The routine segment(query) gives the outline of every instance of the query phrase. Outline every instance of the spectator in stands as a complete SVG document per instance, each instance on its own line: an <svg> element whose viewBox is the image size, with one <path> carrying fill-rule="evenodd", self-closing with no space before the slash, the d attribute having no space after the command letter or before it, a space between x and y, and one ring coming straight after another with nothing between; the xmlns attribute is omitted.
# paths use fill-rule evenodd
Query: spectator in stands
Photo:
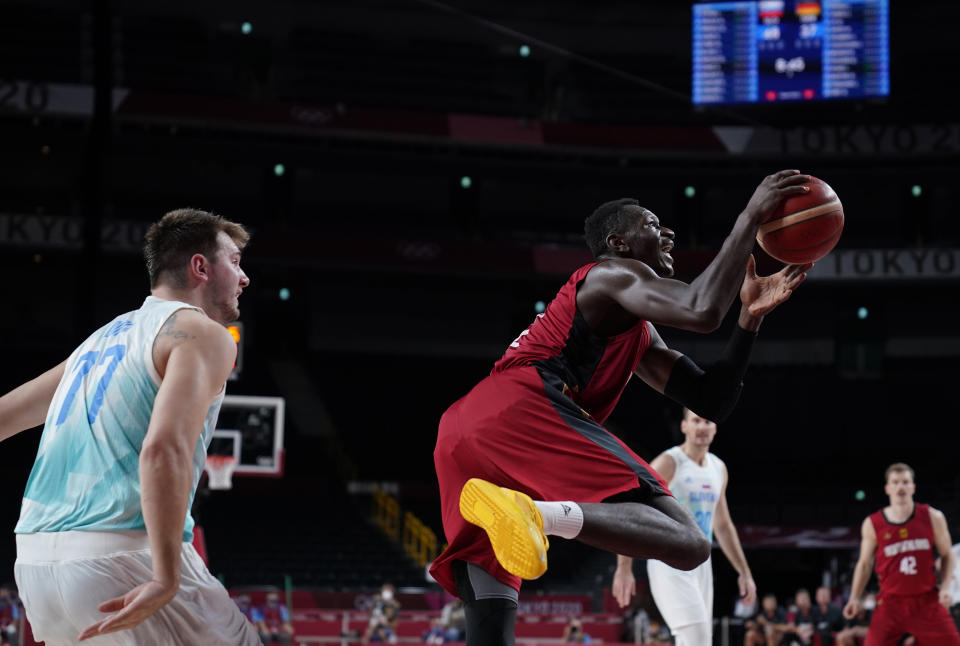
<svg viewBox="0 0 960 646"><path fill-rule="evenodd" d="M446 641L446 630L442 618L438 617L431 620L430 628L422 633L422 641L427 644L431 644L435 645L442 644Z"/></svg>
<svg viewBox="0 0 960 646"><path fill-rule="evenodd" d="M846 621L845 626L836 636L835 646L857 646L857 638L865 639L866 637L872 613L876 606L876 598L875 593L870 592L865 595L858 614L852 619Z"/></svg>
<svg viewBox="0 0 960 646"><path fill-rule="evenodd" d="M11 646L20 646L20 630L23 614L22 605L16 593L16 588L11 584L0 586L0 643L7 644Z"/></svg>
<svg viewBox="0 0 960 646"><path fill-rule="evenodd" d="M398 640L394 631L386 627L386 624L377 622L379 623L369 625L367 632L364 637L364 643L385 643L396 644Z"/></svg>
<svg viewBox="0 0 960 646"><path fill-rule="evenodd" d="M261 638L265 645L278 644L282 646L287 646L291 643L294 632L289 612L286 606L280 602L279 595L276 591L269 591L266 596L266 602L256 618L258 619L257 626Z"/></svg>
<svg viewBox="0 0 960 646"><path fill-rule="evenodd" d="M591 639L590 635L584 632L580 619L576 617L571 617L564 630L563 641L566 643L590 643Z"/></svg>
<svg viewBox="0 0 960 646"><path fill-rule="evenodd" d="M648 612L643 608L638 608L632 618L632 624L633 642L637 644L647 643L647 639L650 628L650 617Z"/></svg>
<svg viewBox="0 0 960 646"><path fill-rule="evenodd" d="M395 629L396 620L401 606L399 602L396 598L395 587L390 583L384 583L381 588L380 594L375 598L372 610L371 621L380 621L387 624L388 628Z"/></svg>
<svg viewBox="0 0 960 646"><path fill-rule="evenodd" d="M775 594L769 593L763 597L761 604L761 610L751 619L746 622L745 646L778 646L783 637L787 621L785 611L778 605Z"/></svg>
<svg viewBox="0 0 960 646"><path fill-rule="evenodd" d="M458 598L454 598L443 607L441 614L441 618L445 631L445 637L446 641L450 641L457 642L465 640L466 621L465 614L465 608L462 600Z"/></svg>
<svg viewBox="0 0 960 646"><path fill-rule="evenodd" d="M379 642L396 643L397 639L396 632L396 626L400 605L395 596L395 587L389 583L383 583L380 594L375 598L368 627L364 637L364 643Z"/></svg>
<svg viewBox="0 0 960 646"><path fill-rule="evenodd" d="M245 593L241 593L234 598L234 600L241 613L252 623L257 624L260 616L258 609L254 606L252 604L249 594Z"/></svg>
<svg viewBox="0 0 960 646"><path fill-rule="evenodd" d="M779 646L811 646L813 639L815 620L811 600L808 590L800 588L795 595L794 606L787 615L787 623L784 629L784 635Z"/></svg>
<svg viewBox="0 0 960 646"><path fill-rule="evenodd" d="M650 617L649 632L646 639L646 643L654 644L659 643L673 643L670 632L666 624L658 617Z"/></svg>
<svg viewBox="0 0 960 646"><path fill-rule="evenodd" d="M833 642L833 636L843 628L843 619L841 609L831 602L831 592L828 587L822 586L816 590L815 597L816 604L813 609L815 634L820 635L820 646L830 646Z"/></svg>
<svg viewBox="0 0 960 646"><path fill-rule="evenodd" d="M654 605L652 608L638 607L631 620L633 641L636 644L643 644L669 642L671 637L669 630L662 620Z"/></svg>

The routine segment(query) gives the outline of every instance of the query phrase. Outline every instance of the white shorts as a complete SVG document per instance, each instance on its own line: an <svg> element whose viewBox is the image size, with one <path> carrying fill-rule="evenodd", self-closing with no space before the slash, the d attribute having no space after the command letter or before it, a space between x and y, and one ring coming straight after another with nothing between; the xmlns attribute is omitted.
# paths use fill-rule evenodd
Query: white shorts
<svg viewBox="0 0 960 646"><path fill-rule="evenodd" d="M77 637L86 627L108 616L96 609L103 602L122 595L152 578L152 562L146 532L102 532L68 531L55 533L18 534L15 576L19 594L36 639L50 646L78 645ZM93 646L260 646L261 642L252 624L244 617L219 581L211 575L191 544L183 543L181 555L181 583L176 596L165 606L134 628L92 638L82 644Z"/></svg>
<svg viewBox="0 0 960 646"><path fill-rule="evenodd" d="M689 571L676 570L660 561L647 560L647 572L653 598L668 627L673 630L695 623L713 624L713 588L712 561L709 557L704 563Z"/></svg>

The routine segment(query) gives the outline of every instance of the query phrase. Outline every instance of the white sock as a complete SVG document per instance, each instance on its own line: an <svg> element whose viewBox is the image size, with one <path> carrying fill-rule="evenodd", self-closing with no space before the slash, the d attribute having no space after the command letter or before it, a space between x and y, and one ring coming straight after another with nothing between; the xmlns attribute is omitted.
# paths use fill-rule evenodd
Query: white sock
<svg viewBox="0 0 960 646"><path fill-rule="evenodd" d="M544 525L543 529L544 534L559 536L563 538L572 539L578 537L583 525L583 513L581 508L577 503L569 501L557 502L533 501L541 513Z"/></svg>

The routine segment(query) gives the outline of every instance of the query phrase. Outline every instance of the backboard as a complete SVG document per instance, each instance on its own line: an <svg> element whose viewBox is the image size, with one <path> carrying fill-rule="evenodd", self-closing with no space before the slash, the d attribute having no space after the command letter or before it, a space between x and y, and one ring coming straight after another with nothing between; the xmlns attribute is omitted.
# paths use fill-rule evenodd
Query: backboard
<svg viewBox="0 0 960 646"><path fill-rule="evenodd" d="M207 455L231 455L238 460L234 474L278 477L283 475L284 461L284 450L283 445L285 400L280 397L226 395L222 404L216 428Z"/></svg>

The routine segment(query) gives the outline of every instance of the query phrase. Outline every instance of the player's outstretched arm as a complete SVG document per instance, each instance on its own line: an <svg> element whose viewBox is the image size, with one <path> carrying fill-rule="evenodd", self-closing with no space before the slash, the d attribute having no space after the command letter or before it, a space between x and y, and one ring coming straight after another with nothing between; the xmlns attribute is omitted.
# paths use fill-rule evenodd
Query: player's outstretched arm
<svg viewBox="0 0 960 646"><path fill-rule="evenodd" d="M728 472L724 464L724 481L715 511L714 533L721 549L731 564L738 573L738 580L739 594L746 604L752 604L756 598L756 587L734 524L730 515L725 494L728 482Z"/></svg>
<svg viewBox="0 0 960 646"><path fill-rule="evenodd" d="M811 178L794 170L784 170L766 177L756 189L746 208L739 216L717 255L704 271L690 283L660 277L644 263L627 259L604 263L591 272L593 279L584 284L584 289L593 289L592 282L604 297L616 301L618 305L638 318L656 323L702 333L713 331L720 325L741 285L746 261L753 248L757 229L760 222L775 211L786 197L803 194L810 189L802 185Z"/></svg>
<svg viewBox="0 0 960 646"><path fill-rule="evenodd" d="M15 389L0 398L0 442L25 430L39 426L44 423L50 404L65 370L66 360L58 365Z"/></svg>
<svg viewBox="0 0 960 646"><path fill-rule="evenodd" d="M153 578L120 597L106 601L98 607L101 612L114 613L89 627L81 634L80 639L131 628L137 625L168 603L176 594L180 580L180 558L183 528L192 486L192 463L208 409L225 384L233 365L236 353L236 344L225 328L197 311L181 310L170 317L175 325L168 325L156 341L170 350L158 354L166 360L157 362L158 370L163 376L140 455L141 503L152 554Z"/></svg>
<svg viewBox="0 0 960 646"><path fill-rule="evenodd" d="M854 570L849 599L843 610L843 616L847 619L853 619L861 609L861 599L870 576L877 544L876 532L868 516L863 522L861 528L861 548L859 557Z"/></svg>

